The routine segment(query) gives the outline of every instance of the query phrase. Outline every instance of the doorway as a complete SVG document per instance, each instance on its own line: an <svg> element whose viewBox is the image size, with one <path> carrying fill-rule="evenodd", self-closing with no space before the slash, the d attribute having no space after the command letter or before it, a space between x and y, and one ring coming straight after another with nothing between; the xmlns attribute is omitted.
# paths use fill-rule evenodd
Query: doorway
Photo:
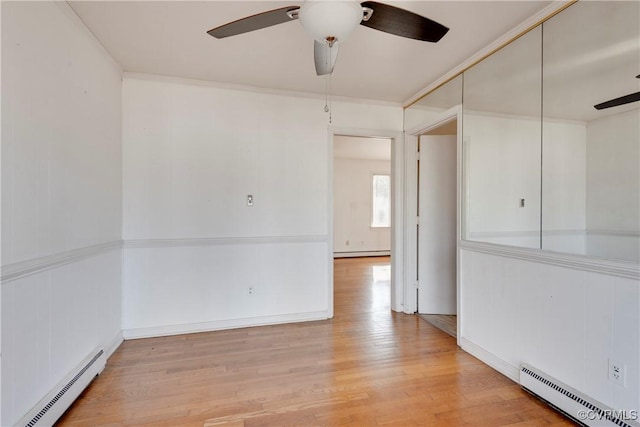
<svg viewBox="0 0 640 427"><path fill-rule="evenodd" d="M456 219L457 205L456 200L457 176L456 172L457 152L457 118L419 136L418 145L419 154L418 159L418 293L418 314L424 319L453 336L457 336L457 298L456 279L457 275L456 254Z"/></svg>
<svg viewBox="0 0 640 427"><path fill-rule="evenodd" d="M391 251L391 139L340 135L335 135L333 146L333 252L334 258L358 257L389 256Z"/></svg>
<svg viewBox="0 0 640 427"><path fill-rule="evenodd" d="M334 271L334 252L340 252L348 256L345 252L352 252L358 256L385 256L390 257L390 284L389 289L391 311L403 311L404 295L402 266L397 265L403 261L403 188L404 178L403 174L398 175L398 171L402 171L402 164L404 156L402 144L397 143L402 140L402 134L396 131L382 130L373 130L358 128L339 128L335 127L329 129L329 186L330 190L328 203L329 259L329 311L333 317L334 291L333 275ZM344 137L355 137L364 140L381 139L386 140L390 150L390 169L388 173L390 188L390 225L386 231L389 236L390 244L387 248L374 251L359 251L358 247L364 239L356 240L336 236L334 224L336 220L334 212L334 206L336 197L334 183L336 166L334 157L335 141ZM373 176L370 175L371 184L367 184L367 194L373 191ZM367 226L371 228L373 217L373 211L368 216ZM350 245L346 245L348 239Z"/></svg>
<svg viewBox="0 0 640 427"><path fill-rule="evenodd" d="M408 256L413 259L410 271L415 272L415 303L413 312L453 336L458 336L458 243L460 235L460 172L459 109L455 108L449 111L430 123L407 132L408 149L415 149L415 165L412 179L408 174L408 178L416 183L414 190L408 194L414 194L415 200L408 208L417 213L413 237L407 244L413 248Z"/></svg>
<svg viewBox="0 0 640 427"><path fill-rule="evenodd" d="M423 314L454 315L457 313L456 304L456 198L457 119L430 130L419 137L418 180L418 313Z"/></svg>

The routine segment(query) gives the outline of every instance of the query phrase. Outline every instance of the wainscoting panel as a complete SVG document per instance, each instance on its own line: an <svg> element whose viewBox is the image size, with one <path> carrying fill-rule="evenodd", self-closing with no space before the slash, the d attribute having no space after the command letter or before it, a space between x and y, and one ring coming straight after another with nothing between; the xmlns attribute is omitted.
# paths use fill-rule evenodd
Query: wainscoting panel
<svg viewBox="0 0 640 427"><path fill-rule="evenodd" d="M125 242L123 327L126 338L173 334L265 324L327 318L329 309L328 292L329 280L328 276L329 254L325 236L250 239L173 239L162 242L156 240Z"/></svg>
<svg viewBox="0 0 640 427"><path fill-rule="evenodd" d="M49 269L32 261L30 268L39 270L29 274L19 274L17 279L2 281L2 416L1 425L13 425L21 418L75 368L94 348L102 348L108 357L122 341L121 326L121 278L122 250L119 242L105 246L104 251L89 257L81 256L74 262L62 256L59 265L49 265ZM20 269L13 265L12 271L20 273Z"/></svg>
<svg viewBox="0 0 640 427"><path fill-rule="evenodd" d="M640 403L640 288L637 264L620 262L588 260L518 248L509 254L510 248L499 249L488 245L463 242L461 252L461 342L463 348L513 378L521 363L528 363L604 404L620 410L638 410ZM607 379L610 358L626 366L626 385L622 386Z"/></svg>

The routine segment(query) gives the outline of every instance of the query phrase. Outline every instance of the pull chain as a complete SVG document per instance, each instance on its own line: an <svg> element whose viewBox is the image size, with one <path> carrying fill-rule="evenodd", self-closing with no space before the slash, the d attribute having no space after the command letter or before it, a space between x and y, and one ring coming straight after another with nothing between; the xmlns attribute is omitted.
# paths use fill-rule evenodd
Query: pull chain
<svg viewBox="0 0 640 427"><path fill-rule="evenodd" d="M324 110L325 112L329 112L328 99L328 80L329 76L325 77L325 103Z"/></svg>
<svg viewBox="0 0 640 427"><path fill-rule="evenodd" d="M324 111L329 113L329 123L332 123L332 107L331 103L332 99L332 72L326 76L325 81L325 102ZM331 59L331 44L327 43L325 45L325 65L328 69Z"/></svg>
<svg viewBox="0 0 640 427"><path fill-rule="evenodd" d="M329 76L325 77L325 103L324 110L325 112L329 112L328 99L328 93L329 91L328 84L329 86L328 77ZM329 59L328 59L330 54L329 45L325 43L325 66L329 65L328 64Z"/></svg>
<svg viewBox="0 0 640 427"><path fill-rule="evenodd" d="M330 73L328 78L329 80L329 123L332 124L332 73Z"/></svg>

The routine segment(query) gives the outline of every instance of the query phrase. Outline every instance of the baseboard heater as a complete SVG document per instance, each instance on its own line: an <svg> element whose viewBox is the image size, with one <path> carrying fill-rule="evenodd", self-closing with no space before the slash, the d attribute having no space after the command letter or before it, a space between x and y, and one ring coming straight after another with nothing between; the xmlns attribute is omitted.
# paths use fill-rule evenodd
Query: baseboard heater
<svg viewBox="0 0 640 427"><path fill-rule="evenodd" d="M520 383L523 389L546 402L582 426L605 427L640 427L638 420L638 413L637 409L621 410L615 410L591 398L537 369L524 363L520 369Z"/></svg>
<svg viewBox="0 0 640 427"><path fill-rule="evenodd" d="M18 422L18 426L34 427L39 426L51 426L58 420L96 376L102 372L105 366L106 360L105 354L103 349L97 349L79 364L77 369L74 370L55 387Z"/></svg>

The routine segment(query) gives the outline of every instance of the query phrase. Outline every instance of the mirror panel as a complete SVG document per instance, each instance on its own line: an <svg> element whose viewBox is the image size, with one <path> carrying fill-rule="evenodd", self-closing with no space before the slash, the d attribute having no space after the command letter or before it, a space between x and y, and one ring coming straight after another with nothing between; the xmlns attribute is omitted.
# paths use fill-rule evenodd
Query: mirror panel
<svg viewBox="0 0 640 427"><path fill-rule="evenodd" d="M542 100L541 71L542 64L541 28L537 27L468 70L464 74L463 132L464 206L466 217L463 235L469 240L540 249L541 151L541 104Z"/></svg>
<svg viewBox="0 0 640 427"><path fill-rule="evenodd" d="M463 102L463 239L635 262L640 262L640 102L597 110L594 105L640 90L640 2L587 2L578 2L498 51L409 107L404 111L405 131L440 117L441 113Z"/></svg>
<svg viewBox="0 0 640 427"><path fill-rule="evenodd" d="M594 109L594 105L624 95L640 91L640 41L640 2L578 2L543 24L543 120L542 249L599 257L640 261L640 106L638 102L601 110Z"/></svg>
<svg viewBox="0 0 640 427"><path fill-rule="evenodd" d="M462 75L459 75L453 79L404 110L404 130L410 130L431 120L437 120L440 114L452 108L462 104Z"/></svg>

